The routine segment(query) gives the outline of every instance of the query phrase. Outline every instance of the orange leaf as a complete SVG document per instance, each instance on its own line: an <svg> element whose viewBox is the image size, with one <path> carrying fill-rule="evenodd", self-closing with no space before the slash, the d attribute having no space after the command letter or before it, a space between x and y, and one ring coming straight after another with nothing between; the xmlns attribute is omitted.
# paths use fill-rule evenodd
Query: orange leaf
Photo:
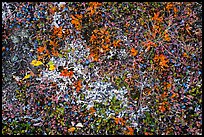
<svg viewBox="0 0 204 137"><path fill-rule="evenodd" d="M95 11L95 9L92 9L90 13L90 15L93 15Z"/></svg>
<svg viewBox="0 0 204 137"><path fill-rule="evenodd" d="M117 118L117 122L119 122L123 125L122 126L125 124L125 120L124 122L123 118Z"/></svg>
<svg viewBox="0 0 204 137"><path fill-rule="evenodd" d="M45 49L47 55L50 57L50 53L48 49Z"/></svg>
<svg viewBox="0 0 204 137"><path fill-rule="evenodd" d="M53 34L56 35L58 31L58 29L55 25L54 28L53 32L54 30Z"/></svg>
<svg viewBox="0 0 204 137"><path fill-rule="evenodd" d="M5 47L2 47L2 51L6 50L5 49Z"/></svg>
<svg viewBox="0 0 204 137"><path fill-rule="evenodd" d="M43 59L43 55L37 55L37 60L39 60Z"/></svg>
<svg viewBox="0 0 204 137"><path fill-rule="evenodd" d="M120 41L121 40L118 40L113 42L113 46L116 48L118 45Z"/></svg>
<svg viewBox="0 0 204 137"><path fill-rule="evenodd" d="M153 42L149 40L147 42L143 42L144 46L147 47L147 51L149 51L151 46L157 47L156 46L158 45Z"/></svg>
<svg viewBox="0 0 204 137"><path fill-rule="evenodd" d="M156 63L159 59L159 56L157 55L155 55L154 60Z"/></svg>
<svg viewBox="0 0 204 137"><path fill-rule="evenodd" d="M75 131L75 127L72 127L67 130L70 132L74 132Z"/></svg>
<svg viewBox="0 0 204 137"><path fill-rule="evenodd" d="M159 16L160 12L156 12L158 13L154 13L154 17L152 18L153 20L161 22L162 20L161 16L159 19Z"/></svg>
<svg viewBox="0 0 204 137"><path fill-rule="evenodd" d="M95 56L93 60L97 62L98 62L99 58L98 56Z"/></svg>
<svg viewBox="0 0 204 137"><path fill-rule="evenodd" d="M153 20L157 20L159 16L160 12L156 12L158 13L154 13L154 15Z"/></svg>
<svg viewBox="0 0 204 137"><path fill-rule="evenodd" d="M155 55L154 60L155 62L159 62L159 64L163 69L164 66L167 67L169 66L165 63L168 63L169 62L165 55L161 54L162 55Z"/></svg>
<svg viewBox="0 0 204 137"><path fill-rule="evenodd" d="M95 107L90 107L90 111L92 115L95 111L96 112L97 111L93 108Z"/></svg>
<svg viewBox="0 0 204 137"><path fill-rule="evenodd" d="M162 105L163 106L159 106L159 110L162 112L164 112L166 110L164 106Z"/></svg>
<svg viewBox="0 0 204 137"><path fill-rule="evenodd" d="M75 15L78 19L82 19L82 15L77 14Z"/></svg>
<svg viewBox="0 0 204 137"><path fill-rule="evenodd" d="M173 9L176 14L178 11L178 10L175 6L174 9Z"/></svg>
<svg viewBox="0 0 204 137"><path fill-rule="evenodd" d="M127 127L129 131L128 134L130 135L134 135L134 131L131 127Z"/></svg>
<svg viewBox="0 0 204 137"><path fill-rule="evenodd" d="M73 71L68 72L67 68L66 70L65 68L64 71L63 69L60 75L61 76L71 77L70 78L73 76L73 73L74 75Z"/></svg>
<svg viewBox="0 0 204 137"><path fill-rule="evenodd" d="M92 42L97 38L93 33L92 36L90 38L90 42Z"/></svg>
<svg viewBox="0 0 204 137"><path fill-rule="evenodd" d="M171 88L171 84L169 84L171 83L167 84L167 88L170 89Z"/></svg>
<svg viewBox="0 0 204 137"><path fill-rule="evenodd" d="M90 59L93 57L94 57L94 53L92 53L87 57Z"/></svg>
<svg viewBox="0 0 204 137"><path fill-rule="evenodd" d="M50 45L54 46L52 47L57 47L58 46L58 42L53 42L55 41L50 40Z"/></svg>
<svg viewBox="0 0 204 137"><path fill-rule="evenodd" d="M165 32L164 37L166 41L170 41L170 38L167 32Z"/></svg>
<svg viewBox="0 0 204 137"><path fill-rule="evenodd" d="M148 132L145 132L144 135L149 135Z"/></svg>
<svg viewBox="0 0 204 137"><path fill-rule="evenodd" d="M53 34L56 35L60 38L62 38L62 27L61 25L58 29L55 25L54 27L54 31Z"/></svg>
<svg viewBox="0 0 204 137"><path fill-rule="evenodd" d="M79 21L77 20L72 20L71 23L76 26L80 25L79 24Z"/></svg>
<svg viewBox="0 0 204 137"><path fill-rule="evenodd" d="M107 27L104 27L100 29L100 31L102 34L106 34L107 33L106 29L107 31Z"/></svg>
<svg viewBox="0 0 204 137"><path fill-rule="evenodd" d="M118 124L119 124L119 118L115 118L115 123Z"/></svg>
<svg viewBox="0 0 204 137"><path fill-rule="evenodd" d="M124 126L125 122L122 118L121 122L122 126Z"/></svg>
<svg viewBox="0 0 204 137"><path fill-rule="evenodd" d="M63 69L65 70L62 70L60 76L69 76L68 70L67 69Z"/></svg>
<svg viewBox="0 0 204 137"><path fill-rule="evenodd" d="M78 80L75 84L76 90L76 92L79 92L82 87L82 82L81 84L82 80Z"/></svg>
<svg viewBox="0 0 204 137"><path fill-rule="evenodd" d="M50 41L50 45L54 45L55 43L52 41Z"/></svg>
<svg viewBox="0 0 204 137"><path fill-rule="evenodd" d="M79 20L77 18L72 15L70 15L73 20Z"/></svg>
<svg viewBox="0 0 204 137"><path fill-rule="evenodd" d="M82 80L78 80L77 85L79 87L83 86L81 84Z"/></svg>
<svg viewBox="0 0 204 137"><path fill-rule="evenodd" d="M110 39L108 38L106 38L106 43L109 43L110 41Z"/></svg>
<svg viewBox="0 0 204 137"><path fill-rule="evenodd" d="M62 27L61 25L58 29L57 27L57 31L61 33L62 31Z"/></svg>
<svg viewBox="0 0 204 137"><path fill-rule="evenodd" d="M91 17L94 13L95 11L95 8L92 6L91 6L87 8L86 11L91 11L88 13Z"/></svg>
<svg viewBox="0 0 204 137"><path fill-rule="evenodd" d="M95 8L102 5L102 3L96 2L90 2L89 5Z"/></svg>
<svg viewBox="0 0 204 137"><path fill-rule="evenodd" d="M138 52L135 48L131 48L131 54L132 56L136 56L138 53Z"/></svg>
<svg viewBox="0 0 204 137"><path fill-rule="evenodd" d="M56 50L52 50L52 55L55 55L53 56L58 57L59 55L58 51Z"/></svg>
<svg viewBox="0 0 204 137"><path fill-rule="evenodd" d="M98 33L99 31L100 30L95 30L97 29L93 30L94 33Z"/></svg>
<svg viewBox="0 0 204 137"><path fill-rule="evenodd" d="M191 34L189 30L191 30L193 28L189 26L191 25L187 24L186 24L185 28L189 35L191 36Z"/></svg>
<svg viewBox="0 0 204 137"><path fill-rule="evenodd" d="M45 50L45 46L40 46L42 47L38 47L37 50L39 53L43 52Z"/></svg>
<svg viewBox="0 0 204 137"><path fill-rule="evenodd" d="M69 77L72 78L74 73L75 72L71 71L69 73Z"/></svg>
<svg viewBox="0 0 204 137"><path fill-rule="evenodd" d="M88 7L86 10L88 11L93 10L93 7Z"/></svg>
<svg viewBox="0 0 204 137"><path fill-rule="evenodd" d="M102 44L102 46L103 50L108 51L109 49L109 45L106 45L106 46Z"/></svg>
<svg viewBox="0 0 204 137"><path fill-rule="evenodd" d="M176 96L176 93L172 93L174 94L170 97L173 98Z"/></svg>
<svg viewBox="0 0 204 137"><path fill-rule="evenodd" d="M56 35L60 38L62 38L63 35L62 32L60 32Z"/></svg>
<svg viewBox="0 0 204 137"><path fill-rule="evenodd" d="M183 54L184 57L189 58L188 54L185 52Z"/></svg>
<svg viewBox="0 0 204 137"><path fill-rule="evenodd" d="M164 98L168 95L167 94L165 91L162 95L161 93L161 97Z"/></svg>
<svg viewBox="0 0 204 137"><path fill-rule="evenodd" d="M75 18L72 14L71 16L72 20L71 22L74 26L75 24L75 28L78 30L82 27L80 25L82 21L82 19L81 21L82 15L75 14L77 15L74 16L76 16Z"/></svg>
<svg viewBox="0 0 204 137"><path fill-rule="evenodd" d="M80 87L77 87L76 90L77 94L80 90Z"/></svg>
<svg viewBox="0 0 204 137"><path fill-rule="evenodd" d="M172 3L168 3L166 7L167 11L169 12L169 11L173 6L173 4Z"/></svg>

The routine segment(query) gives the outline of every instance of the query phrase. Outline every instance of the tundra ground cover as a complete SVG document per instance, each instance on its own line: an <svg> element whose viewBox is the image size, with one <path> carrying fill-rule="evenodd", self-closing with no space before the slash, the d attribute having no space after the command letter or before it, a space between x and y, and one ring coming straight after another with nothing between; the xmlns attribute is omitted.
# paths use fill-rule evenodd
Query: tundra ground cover
<svg viewBox="0 0 204 137"><path fill-rule="evenodd" d="M73 135L88 134L98 135L102 134L157 135L193 135L202 134L202 76L202 3L194 2L120 2L67 2L63 3L53 2L12 2L10 3L2 3L2 134L65 135L69 134Z"/></svg>

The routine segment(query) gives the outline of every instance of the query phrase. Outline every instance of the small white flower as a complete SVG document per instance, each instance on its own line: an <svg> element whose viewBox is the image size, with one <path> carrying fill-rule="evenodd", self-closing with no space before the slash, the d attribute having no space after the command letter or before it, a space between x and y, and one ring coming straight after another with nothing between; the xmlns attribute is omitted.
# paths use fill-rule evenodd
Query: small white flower
<svg viewBox="0 0 204 137"><path fill-rule="evenodd" d="M73 121L71 121L72 126L76 125L75 124L75 122Z"/></svg>

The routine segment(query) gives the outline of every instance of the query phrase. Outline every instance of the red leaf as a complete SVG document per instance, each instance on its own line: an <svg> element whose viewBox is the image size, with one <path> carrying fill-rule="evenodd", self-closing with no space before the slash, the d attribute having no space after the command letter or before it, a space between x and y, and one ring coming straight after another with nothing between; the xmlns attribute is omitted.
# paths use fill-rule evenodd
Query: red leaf
<svg viewBox="0 0 204 137"><path fill-rule="evenodd" d="M78 80L75 84L76 90L76 92L79 92L82 87L82 83L81 85L82 80Z"/></svg>
<svg viewBox="0 0 204 137"><path fill-rule="evenodd" d="M60 75L61 76L70 77L70 79L73 75L73 71L68 72L68 71L69 70L66 69L62 70L62 71Z"/></svg>

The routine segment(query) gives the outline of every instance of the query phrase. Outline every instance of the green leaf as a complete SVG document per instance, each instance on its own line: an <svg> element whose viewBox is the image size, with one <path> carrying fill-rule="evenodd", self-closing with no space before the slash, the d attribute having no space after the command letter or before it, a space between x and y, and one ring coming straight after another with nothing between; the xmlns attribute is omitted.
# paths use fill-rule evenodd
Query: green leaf
<svg viewBox="0 0 204 137"><path fill-rule="evenodd" d="M54 116L54 113L53 113L49 116L52 117Z"/></svg>
<svg viewBox="0 0 204 137"><path fill-rule="evenodd" d="M54 65L54 62L53 61L49 61L48 64L49 65Z"/></svg>
<svg viewBox="0 0 204 137"><path fill-rule="evenodd" d="M62 114L64 114L64 108L57 108L58 111Z"/></svg>
<svg viewBox="0 0 204 137"><path fill-rule="evenodd" d="M62 58L64 56L61 54L59 54L59 58Z"/></svg>
<svg viewBox="0 0 204 137"><path fill-rule="evenodd" d="M116 100L116 96L113 97L111 103L112 101L115 105Z"/></svg>
<svg viewBox="0 0 204 137"><path fill-rule="evenodd" d="M94 64L95 63L90 63L89 66L91 68L93 68Z"/></svg>

